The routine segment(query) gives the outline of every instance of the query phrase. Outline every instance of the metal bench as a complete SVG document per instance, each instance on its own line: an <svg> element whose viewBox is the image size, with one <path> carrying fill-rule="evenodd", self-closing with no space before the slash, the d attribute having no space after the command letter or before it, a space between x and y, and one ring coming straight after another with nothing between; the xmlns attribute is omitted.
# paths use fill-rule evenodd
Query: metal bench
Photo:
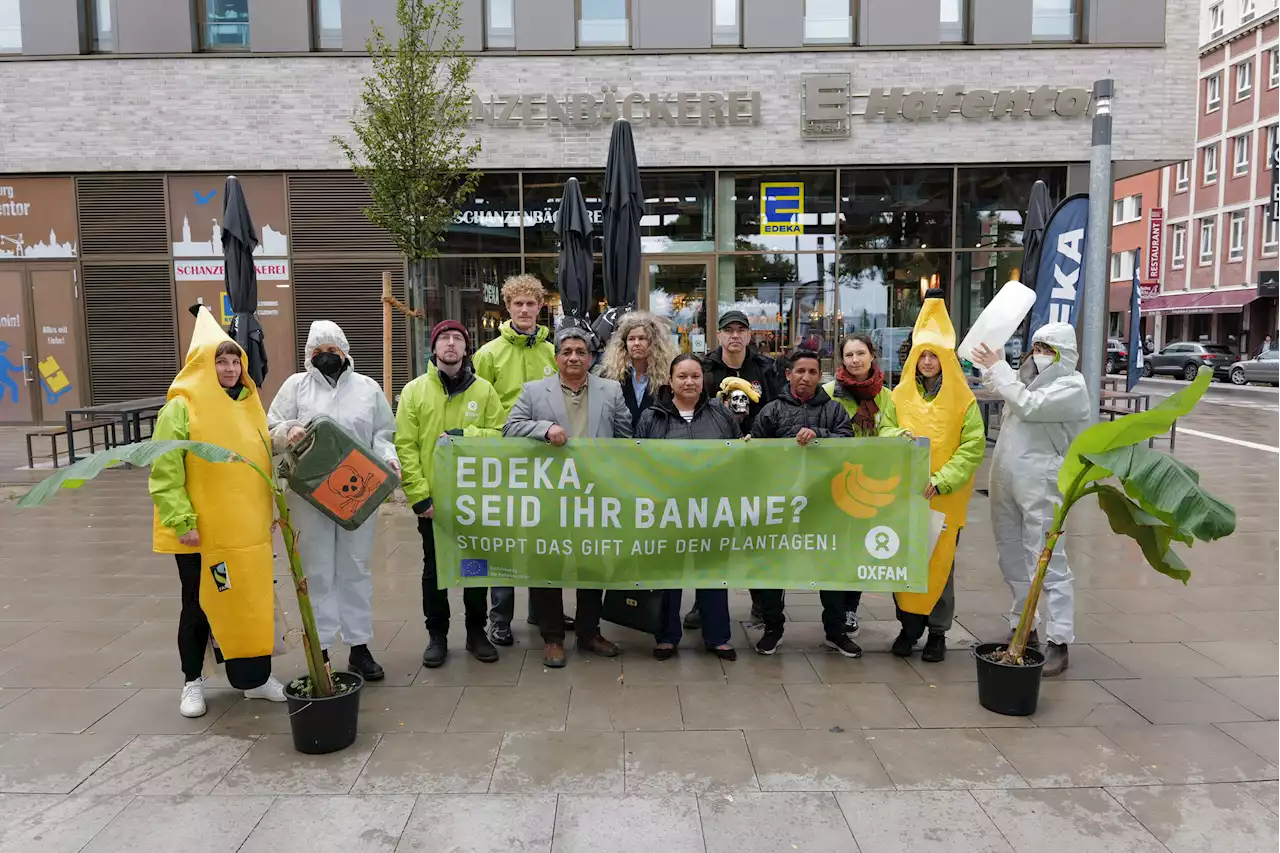
<svg viewBox="0 0 1280 853"><path fill-rule="evenodd" d="M26 434L26 447L29 467L33 469L36 456L33 447L33 440L45 438L49 438L51 454L41 455L37 458L52 460L54 469L59 466L58 438L69 434L65 425L51 425L38 428ZM76 424L72 427L72 433L88 433L91 451L96 451L96 431L101 429L104 448L114 447L116 443L116 421L87 421Z"/></svg>

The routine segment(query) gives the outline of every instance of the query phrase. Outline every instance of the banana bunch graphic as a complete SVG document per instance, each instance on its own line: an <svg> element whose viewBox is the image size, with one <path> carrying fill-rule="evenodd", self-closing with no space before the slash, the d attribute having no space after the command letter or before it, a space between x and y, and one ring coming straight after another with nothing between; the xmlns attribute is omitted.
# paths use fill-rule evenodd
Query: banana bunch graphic
<svg viewBox="0 0 1280 853"><path fill-rule="evenodd" d="M842 471L835 476L830 484L833 501L845 514L858 519L869 519L874 517L880 508L887 507L897 498L893 491L900 482L900 477L896 476L883 480L873 479L864 473L862 466L846 462Z"/></svg>
<svg viewBox="0 0 1280 853"><path fill-rule="evenodd" d="M734 390L742 391L754 403L758 403L760 399L760 395L749 382L739 377L727 377L721 382L718 396L722 399L726 398Z"/></svg>

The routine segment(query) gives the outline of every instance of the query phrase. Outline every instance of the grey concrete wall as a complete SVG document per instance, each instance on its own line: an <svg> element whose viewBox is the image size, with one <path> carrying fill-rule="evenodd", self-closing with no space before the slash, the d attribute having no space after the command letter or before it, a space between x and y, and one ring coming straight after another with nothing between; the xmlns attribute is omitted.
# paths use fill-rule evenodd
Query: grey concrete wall
<svg viewBox="0 0 1280 853"><path fill-rule="evenodd" d="M397 0L342 0L342 28L343 50L362 52L366 51L366 42L372 34L372 27L374 23L382 27L386 37L393 41L399 38L399 27L396 21Z"/></svg>
<svg viewBox="0 0 1280 853"><path fill-rule="evenodd" d="M471 50L482 50L484 46L484 0L463 0L460 13L461 21L460 33L463 38L464 49Z"/></svg>
<svg viewBox="0 0 1280 853"><path fill-rule="evenodd" d="M117 18L119 30L119 52L123 54L174 53L190 53L197 46L193 4L166 0L117 0Z"/></svg>
<svg viewBox="0 0 1280 853"><path fill-rule="evenodd" d="M857 21L860 45L874 46L883 45L929 45L938 44L940 40L940 0L861 0Z"/></svg>
<svg viewBox="0 0 1280 853"><path fill-rule="evenodd" d="M527 50L573 50L576 45L576 12L574 0L518 0L515 4L516 49Z"/></svg>
<svg viewBox="0 0 1280 853"><path fill-rule="evenodd" d="M690 49L710 47L712 42L712 19L711 0L645 0L645 3L633 3L633 19L636 29L636 38L632 41L637 48L656 49Z"/></svg>
<svg viewBox="0 0 1280 853"><path fill-rule="evenodd" d="M250 30L250 48L252 52L306 52L312 49L310 0L249 0Z"/></svg>
<svg viewBox="0 0 1280 853"><path fill-rule="evenodd" d="M1166 0L1087 0L1085 30L1085 41L1095 44L1163 44L1165 39Z"/></svg>
<svg viewBox="0 0 1280 853"><path fill-rule="evenodd" d="M1032 4L1027 0L971 0L971 43L980 45L1029 44L1032 40Z"/></svg>
<svg viewBox="0 0 1280 853"><path fill-rule="evenodd" d="M743 47L762 47L781 48L800 47L803 41L804 0L743 0Z"/></svg>
<svg viewBox="0 0 1280 853"><path fill-rule="evenodd" d="M26 55L76 55L82 53L85 43L83 26L84 6L76 0L20 0L19 12L21 25L22 53Z"/></svg>

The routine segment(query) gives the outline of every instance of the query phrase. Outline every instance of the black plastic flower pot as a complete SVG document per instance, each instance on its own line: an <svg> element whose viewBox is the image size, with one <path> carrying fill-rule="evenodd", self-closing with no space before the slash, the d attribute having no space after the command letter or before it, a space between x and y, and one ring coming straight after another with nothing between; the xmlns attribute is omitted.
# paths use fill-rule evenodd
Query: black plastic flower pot
<svg viewBox="0 0 1280 853"><path fill-rule="evenodd" d="M361 689L365 686L363 677L354 673L340 672L332 674L335 685L346 684L350 689L331 697L313 698L296 695L290 683L286 685L285 692L293 740L297 751L307 754L325 754L341 750L351 745L356 740Z"/></svg>
<svg viewBox="0 0 1280 853"><path fill-rule="evenodd" d="M977 646L973 651L977 669L978 690L980 704L989 711L1009 716L1028 716L1036 712L1044 660L1043 654L1029 647L1024 656L1025 663L1021 665L998 663L986 657L1007 647L1006 643L985 643Z"/></svg>

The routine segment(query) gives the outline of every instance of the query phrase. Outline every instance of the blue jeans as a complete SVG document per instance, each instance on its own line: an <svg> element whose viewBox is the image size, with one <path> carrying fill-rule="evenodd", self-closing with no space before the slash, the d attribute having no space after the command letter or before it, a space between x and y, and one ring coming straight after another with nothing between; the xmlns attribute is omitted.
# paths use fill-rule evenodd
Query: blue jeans
<svg viewBox="0 0 1280 853"><path fill-rule="evenodd" d="M702 614L702 636L704 645L708 648L728 644L731 636L731 624L729 615L728 594L727 589L699 589L695 591L697 605ZM664 630L655 636L656 642L678 645L682 637L681 605L682 591L677 589L663 591L663 612Z"/></svg>

